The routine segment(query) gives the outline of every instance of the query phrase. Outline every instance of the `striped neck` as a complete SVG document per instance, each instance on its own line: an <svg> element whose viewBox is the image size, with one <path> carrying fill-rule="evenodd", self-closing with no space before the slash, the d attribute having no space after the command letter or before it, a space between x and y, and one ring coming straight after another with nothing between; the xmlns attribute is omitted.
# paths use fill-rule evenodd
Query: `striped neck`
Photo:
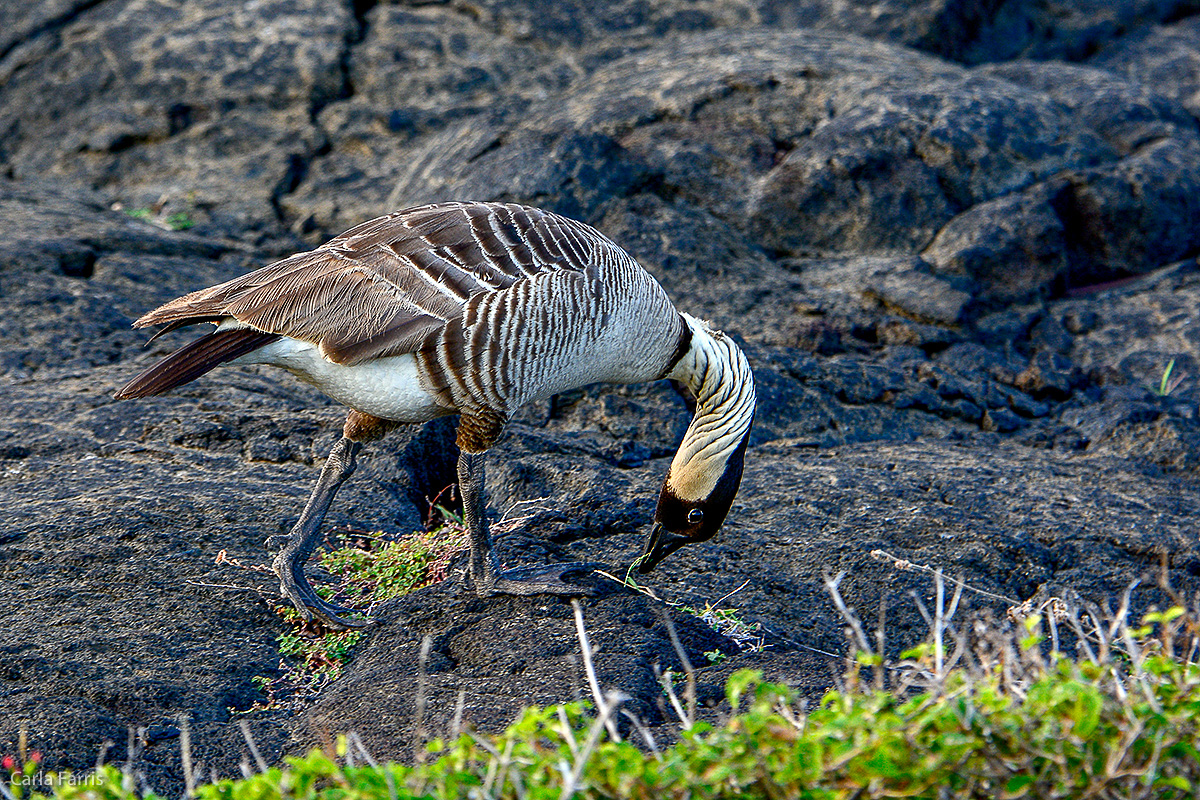
<svg viewBox="0 0 1200 800"><path fill-rule="evenodd" d="M691 333L690 346L667 376L685 384L696 397L696 411L670 467L666 485L672 494L684 501L704 500L712 494L732 457L743 449L754 417L756 398L752 371L743 353L729 337L700 320L683 313L683 318Z"/></svg>

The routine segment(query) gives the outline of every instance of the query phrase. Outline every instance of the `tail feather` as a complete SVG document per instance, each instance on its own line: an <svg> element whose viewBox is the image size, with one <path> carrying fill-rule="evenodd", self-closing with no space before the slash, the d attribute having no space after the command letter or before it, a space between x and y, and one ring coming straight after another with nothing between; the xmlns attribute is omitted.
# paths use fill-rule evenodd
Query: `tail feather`
<svg viewBox="0 0 1200 800"><path fill-rule="evenodd" d="M157 395L190 382L218 366L255 350L279 338L277 334L268 333L249 328L240 328L215 331L184 346L133 379L115 394L117 400Z"/></svg>

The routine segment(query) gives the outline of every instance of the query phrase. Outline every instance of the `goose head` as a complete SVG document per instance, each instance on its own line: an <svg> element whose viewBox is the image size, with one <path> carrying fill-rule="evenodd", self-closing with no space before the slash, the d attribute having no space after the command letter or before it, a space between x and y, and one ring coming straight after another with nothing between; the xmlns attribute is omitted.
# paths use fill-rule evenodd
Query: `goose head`
<svg viewBox="0 0 1200 800"><path fill-rule="evenodd" d="M739 487L743 470L748 431L733 452L718 463L685 463L676 476L674 467L661 488L651 531L638 566L639 573L647 574L667 557L686 545L709 540L716 535L724 523Z"/></svg>
<svg viewBox="0 0 1200 800"><path fill-rule="evenodd" d="M703 322L683 314L691 333L690 345L668 376L685 383L696 396L696 411L662 485L651 531L637 566L639 573L648 573L671 554L688 544L710 540L721 529L739 488L743 472L745 452L753 419L756 401L753 376L745 356L731 339Z"/></svg>

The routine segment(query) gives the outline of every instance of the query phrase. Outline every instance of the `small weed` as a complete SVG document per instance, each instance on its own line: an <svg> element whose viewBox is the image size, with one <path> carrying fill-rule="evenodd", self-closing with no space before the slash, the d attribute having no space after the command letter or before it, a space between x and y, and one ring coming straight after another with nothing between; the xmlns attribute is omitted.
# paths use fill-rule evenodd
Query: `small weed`
<svg viewBox="0 0 1200 800"><path fill-rule="evenodd" d="M282 613L285 618L291 617L298 625L294 633L283 634L276 638L281 656L281 676L274 680L259 678L259 682L274 705L280 704L284 696L293 701L311 698L340 675L352 649L363 636L363 631L320 632L304 625L294 609L288 608Z"/></svg>
<svg viewBox="0 0 1200 800"><path fill-rule="evenodd" d="M46 786L45 776L41 772L42 755L40 751L25 752L24 730L21 731L17 755L4 755L0 760L0 789L4 790L5 800L10 796L15 800L22 800L27 788ZM53 780L48 785L53 786Z"/></svg>
<svg viewBox="0 0 1200 800"><path fill-rule="evenodd" d="M1171 359L1166 366L1163 372L1157 387L1152 387L1153 391L1158 395L1162 397L1166 397L1172 394L1181 384L1186 378L1186 376L1180 375L1172 376L1175 364L1175 359Z"/></svg>
<svg viewBox="0 0 1200 800"><path fill-rule="evenodd" d="M180 231L189 229L195 226L195 221L190 218L190 216L182 212L178 212L170 215L166 218L166 224L171 230Z"/></svg>
<svg viewBox="0 0 1200 800"><path fill-rule="evenodd" d="M733 640L742 652L759 652L767 647L760 623L748 623L741 619L737 610L717 608L720 604L744 588L750 581L745 582L740 586L713 603L707 603L700 609L675 602L665 600L648 588L638 584L632 573L637 561L627 571L623 580L600 570L599 574L647 596L652 599L697 617L715 631ZM711 664L718 664L721 660L715 660L710 654L706 653Z"/></svg>
<svg viewBox="0 0 1200 800"><path fill-rule="evenodd" d="M737 610L717 608L709 603L701 609L682 605L682 610L699 618L715 631L734 641L743 652L758 652L766 648L765 637L761 634L761 623L747 623L739 617Z"/></svg>
<svg viewBox="0 0 1200 800"><path fill-rule="evenodd" d="M118 205L113 207L118 210L123 210L126 215L172 231L183 231L194 227L196 223L189 213L180 211L164 215L162 205L158 205L154 207L142 207L130 209L124 209Z"/></svg>

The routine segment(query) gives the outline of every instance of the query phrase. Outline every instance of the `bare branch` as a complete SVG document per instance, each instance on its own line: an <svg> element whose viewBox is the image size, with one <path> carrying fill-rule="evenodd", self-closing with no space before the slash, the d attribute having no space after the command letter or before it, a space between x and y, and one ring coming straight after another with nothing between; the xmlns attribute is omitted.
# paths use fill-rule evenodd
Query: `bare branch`
<svg viewBox="0 0 1200 800"><path fill-rule="evenodd" d="M641 735L647 744L657 761L662 762L662 755L651 732L636 714L622 707L621 714L628 718L634 727Z"/></svg>
<svg viewBox="0 0 1200 800"><path fill-rule="evenodd" d="M261 755L250 731L249 721L243 719L239 721L239 726L251 754L255 761L260 773L266 773L269 769L268 765Z"/></svg>
<svg viewBox="0 0 1200 800"><path fill-rule="evenodd" d="M840 582L845 576L847 572L841 571L832 580L827 574L824 580L826 589L830 594L835 605L855 635L860 650L867 653L873 653L871 646L859 620L853 610L848 607L841 596L839 589Z"/></svg>
<svg viewBox="0 0 1200 800"><path fill-rule="evenodd" d="M432 636L426 634L422 640L418 661L418 678L415 696L414 738L414 753L417 763L424 763L426 754L424 744L426 737L424 722L427 705L427 685L428 681L427 666L429 652L432 645Z"/></svg>
<svg viewBox="0 0 1200 800"><path fill-rule="evenodd" d="M687 714L684 723L685 729L690 729L694 725L696 709L696 673L682 645L673 622L665 609L659 609L659 613L667 628L671 643L677 655L686 674L687 680L685 692L685 698L687 702Z"/></svg>
<svg viewBox="0 0 1200 800"><path fill-rule="evenodd" d="M190 717L187 712L179 713L178 720L180 739L181 762L185 783L185 798L193 797L195 790L195 778L192 759L191 746Z"/></svg>
<svg viewBox="0 0 1200 800"><path fill-rule="evenodd" d="M592 660L592 652L589 640L586 632L580 603L575 598L570 601L573 607L576 627L589 686L601 716L606 722L610 736L617 742L621 741L615 722L611 720L612 712L607 708L605 698L600 689Z"/></svg>

